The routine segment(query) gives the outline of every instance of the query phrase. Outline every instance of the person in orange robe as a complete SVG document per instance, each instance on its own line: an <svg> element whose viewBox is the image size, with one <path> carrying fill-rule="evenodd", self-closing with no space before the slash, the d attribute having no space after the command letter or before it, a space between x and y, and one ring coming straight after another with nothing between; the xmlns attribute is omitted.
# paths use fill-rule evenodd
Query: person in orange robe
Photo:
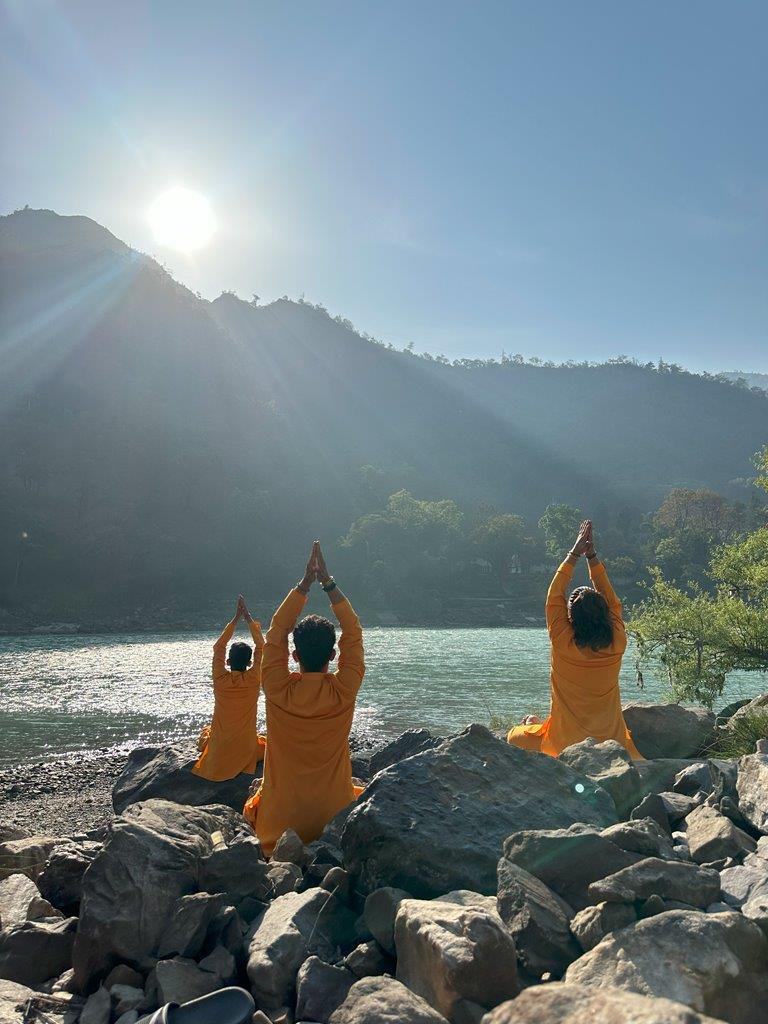
<svg viewBox="0 0 768 1024"><path fill-rule="evenodd" d="M243 598L240 594L235 616L225 627L213 648L212 674L214 694L214 712L211 724L203 728L198 743L201 754L192 769L193 773L212 781L230 780L242 772L253 773L264 757L265 741L257 732L257 709L261 680L261 659L264 642L259 622L252 618ZM253 651L246 642L237 642L231 645L227 657L227 647L241 619L246 620L254 645Z"/></svg>
<svg viewBox="0 0 768 1024"><path fill-rule="evenodd" d="M328 572L319 544L315 542L303 579L290 592L276 612L267 633L262 662L262 682L266 705L268 743L261 786L246 802L243 813L256 832L266 856L270 856L277 841L286 829L294 829L306 844L317 838L331 819L363 791L353 783L348 740L353 719L356 699L365 671L362 629L357 615ZM342 630L337 671L329 672L329 664L335 655L336 630L330 620L312 614L296 625L313 581L320 581ZM293 631L294 657L300 667L298 673L289 671L288 635Z"/></svg>
<svg viewBox="0 0 768 1024"><path fill-rule="evenodd" d="M566 747L590 737L600 741L612 739L622 744L633 759L644 759L632 739L623 717L619 685L619 673L627 642L621 604L610 583L604 565L598 560L594 546L591 520L586 520L581 525L577 541L556 572L548 591L546 603L546 617L551 646L551 712L544 721L528 716L508 733L508 742L522 748L556 756ZM578 587L567 600L566 594L575 566L582 554L586 555L592 587Z"/></svg>

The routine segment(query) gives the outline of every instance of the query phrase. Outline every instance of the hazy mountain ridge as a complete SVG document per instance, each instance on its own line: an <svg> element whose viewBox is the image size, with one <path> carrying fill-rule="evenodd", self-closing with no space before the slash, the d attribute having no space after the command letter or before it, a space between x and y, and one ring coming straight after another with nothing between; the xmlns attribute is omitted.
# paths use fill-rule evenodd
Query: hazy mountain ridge
<svg viewBox="0 0 768 1024"><path fill-rule="evenodd" d="M566 501L586 507L623 503L651 510L672 486L705 486L740 496L739 480L751 475L750 455L768 438L768 396L710 378L619 362L602 366L550 367L516 363L449 365L378 345L310 304L282 300L258 307L226 293L211 303L197 297L152 259L135 252L87 217L61 218L49 211L24 210L0 219L3 359L0 400L3 434L0 463L7 484L0 504L2 603L28 606L41 587L49 600L103 603L106 595L122 608L171 599L191 609L249 583L271 593L290 583L307 537L339 538L357 516L372 510L374 498L360 483L360 466L379 467L390 491L409 486L420 498L452 497L467 509L486 501L535 521L550 501Z"/></svg>

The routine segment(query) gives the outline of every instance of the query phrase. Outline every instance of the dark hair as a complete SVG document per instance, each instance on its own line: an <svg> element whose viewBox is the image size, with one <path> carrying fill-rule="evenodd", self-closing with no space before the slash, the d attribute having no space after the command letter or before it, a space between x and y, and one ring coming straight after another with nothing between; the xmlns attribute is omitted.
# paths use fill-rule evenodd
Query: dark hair
<svg viewBox="0 0 768 1024"><path fill-rule="evenodd" d="M595 651L610 647L613 642L613 628L606 599L597 591L590 587L584 586L575 589L570 596L568 604L568 614L574 633L574 639L577 646L582 648L588 647Z"/></svg>
<svg viewBox="0 0 768 1024"><path fill-rule="evenodd" d="M329 661L336 642L336 635L334 625L326 618L316 615L308 615L295 628L293 632L293 640L300 665L305 672L316 672L322 670Z"/></svg>
<svg viewBox="0 0 768 1024"><path fill-rule="evenodd" d="M246 642L234 642L229 649L229 660L230 668L234 671L245 671L250 665L252 653L252 649Z"/></svg>

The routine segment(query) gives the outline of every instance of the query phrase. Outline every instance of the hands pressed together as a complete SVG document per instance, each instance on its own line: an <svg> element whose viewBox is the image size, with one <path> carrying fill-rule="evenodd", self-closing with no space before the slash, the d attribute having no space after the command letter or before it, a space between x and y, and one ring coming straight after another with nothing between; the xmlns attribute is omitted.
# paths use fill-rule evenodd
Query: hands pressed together
<svg viewBox="0 0 768 1024"><path fill-rule="evenodd" d="M569 553L573 557L577 558L585 555L588 559L592 559L596 557L596 553L593 534L593 525L591 520L584 520L580 526L577 538Z"/></svg>
<svg viewBox="0 0 768 1024"><path fill-rule="evenodd" d="M241 619L249 623L254 621L252 616L247 606L244 598L241 593L238 598L234 620L236 623Z"/></svg>
<svg viewBox="0 0 768 1024"><path fill-rule="evenodd" d="M328 572L325 560L320 547L320 543L317 539L313 544L308 562L307 563L304 575L297 587L303 593L308 593L313 582L320 582L324 587L332 577Z"/></svg>

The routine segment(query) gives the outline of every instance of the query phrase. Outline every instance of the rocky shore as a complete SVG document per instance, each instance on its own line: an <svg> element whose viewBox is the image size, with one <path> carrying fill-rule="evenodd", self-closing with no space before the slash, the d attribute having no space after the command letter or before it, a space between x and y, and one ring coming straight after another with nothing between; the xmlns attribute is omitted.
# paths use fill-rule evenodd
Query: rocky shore
<svg viewBox="0 0 768 1024"><path fill-rule="evenodd" d="M705 756L716 726L712 714L671 705L634 705L626 710L638 745L654 755L646 762L631 762L619 744L583 741L554 759L512 748L479 725L445 738L414 729L376 750L356 752L353 770L368 783L363 795L308 846L288 831L268 862L239 812L252 777L215 785L190 774L188 748L158 747L134 749L123 765L106 765L98 793L116 773L110 819L32 835L6 818L13 800L4 799L0 852L0 1021L42 1020L88 1024L134 1024L165 1001L184 1002L233 982L250 990L256 1004L254 1024L541 1024L611 1024L620 1019L639 1024L761 1024L768 1004L768 754L754 752L731 762ZM64 798L64 771L52 793Z"/></svg>

